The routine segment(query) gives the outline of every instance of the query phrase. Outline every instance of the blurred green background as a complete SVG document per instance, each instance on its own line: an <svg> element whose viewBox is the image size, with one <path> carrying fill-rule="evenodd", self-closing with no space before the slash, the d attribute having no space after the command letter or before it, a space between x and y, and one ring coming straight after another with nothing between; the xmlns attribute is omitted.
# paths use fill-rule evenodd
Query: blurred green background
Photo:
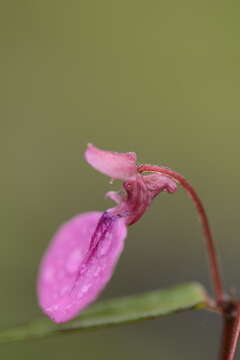
<svg viewBox="0 0 240 360"><path fill-rule="evenodd" d="M120 187L120 181L110 185L108 179L88 166L82 158L88 141L107 150L136 151L140 162L149 162L168 166L184 174L197 188L207 208L217 241L226 285L233 289L239 285L239 188L240 177L239 152L240 112L239 101L240 71L239 20L240 10L238 1L164 1L108 0L52 1L2 0L0 4L0 37L1 41L0 72L0 100L1 218L0 267L1 294L0 298L1 328L6 328L40 315L35 294L35 278L40 259L53 233L60 224L78 213L109 208L113 203L103 198L106 192ZM173 196L162 194L141 221L130 229L125 250L114 277L101 298L107 298L155 289L191 280L197 280L209 287L206 256L202 243L201 230L191 203L182 190ZM32 342L1 345L0 359L59 359L149 359L215 359L220 333L220 321L215 315L202 312L192 312L129 326Z"/></svg>

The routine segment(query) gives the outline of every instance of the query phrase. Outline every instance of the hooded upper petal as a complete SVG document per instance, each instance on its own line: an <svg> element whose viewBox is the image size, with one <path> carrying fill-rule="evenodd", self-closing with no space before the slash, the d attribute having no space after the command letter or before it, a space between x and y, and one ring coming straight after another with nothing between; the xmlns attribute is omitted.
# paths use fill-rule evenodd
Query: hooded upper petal
<svg viewBox="0 0 240 360"><path fill-rule="evenodd" d="M161 174L152 174L143 176L139 174L136 176L128 179L124 181L123 185L125 192L125 196L119 196L119 194L112 192L108 193L107 195L116 201L117 199L118 206L111 210L118 214L126 219L126 224L131 225L138 221L143 215L149 207L155 197L163 191L171 193L175 192L177 188L176 182L169 177Z"/></svg>
<svg viewBox="0 0 240 360"><path fill-rule="evenodd" d="M72 219L61 227L54 237L42 261L39 272L38 281L38 292L40 305L45 313L56 322L64 322L69 320L78 314L78 312L94 301L110 279L114 270L117 261L122 251L127 230L123 219L108 213L92 212L77 216Z"/></svg>
<svg viewBox="0 0 240 360"><path fill-rule="evenodd" d="M88 163L96 169L108 176L114 179L126 179L134 175L136 175L137 171L136 162L136 154L132 152L125 153L121 153L106 151L97 148L91 144L89 144L85 153L85 158Z"/></svg>
<svg viewBox="0 0 240 360"><path fill-rule="evenodd" d="M165 191L170 193L174 193L177 189L177 185L175 181L169 177L165 175L156 173L148 175L144 175L142 178L146 186L148 191L152 198L156 197L161 191Z"/></svg>

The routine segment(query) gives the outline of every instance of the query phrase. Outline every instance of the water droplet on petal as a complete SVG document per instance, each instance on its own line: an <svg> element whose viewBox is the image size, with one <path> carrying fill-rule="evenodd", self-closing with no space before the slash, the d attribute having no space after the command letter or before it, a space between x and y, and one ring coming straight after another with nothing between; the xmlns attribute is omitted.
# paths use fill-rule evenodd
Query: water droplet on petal
<svg viewBox="0 0 240 360"><path fill-rule="evenodd" d="M80 249L77 249L72 252L67 260L66 265L66 269L68 272L68 273L72 274L76 273L79 269L80 264L82 259L82 253Z"/></svg>
<svg viewBox="0 0 240 360"><path fill-rule="evenodd" d="M97 256L100 257L104 256L108 251L110 247L112 240L112 234L107 234L102 245L101 243L100 245L97 252Z"/></svg>
<svg viewBox="0 0 240 360"><path fill-rule="evenodd" d="M44 281L48 283L50 283L54 281L54 274L55 272L53 267L47 267L44 272L43 277Z"/></svg>

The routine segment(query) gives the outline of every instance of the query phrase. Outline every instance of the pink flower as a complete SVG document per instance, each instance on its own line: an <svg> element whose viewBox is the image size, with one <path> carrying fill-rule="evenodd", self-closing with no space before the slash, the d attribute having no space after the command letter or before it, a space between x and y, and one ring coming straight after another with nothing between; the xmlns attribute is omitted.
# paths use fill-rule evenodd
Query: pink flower
<svg viewBox="0 0 240 360"><path fill-rule="evenodd" d="M138 171L135 153L115 153L101 150L89 144L85 156L87 162L102 173L114 179L123 179L123 193L109 192L105 195L118 203L115 207L102 212L91 212L78 215L60 227L51 242L45 254L41 263L38 278L38 293L40 306L43 310L53 321L58 323L65 322L71 319L97 298L112 276L115 266L122 251L127 233L127 226L136 222L145 212L154 198L162 191L172 193L176 191L176 184L170 177L160 174L141 175Z"/></svg>

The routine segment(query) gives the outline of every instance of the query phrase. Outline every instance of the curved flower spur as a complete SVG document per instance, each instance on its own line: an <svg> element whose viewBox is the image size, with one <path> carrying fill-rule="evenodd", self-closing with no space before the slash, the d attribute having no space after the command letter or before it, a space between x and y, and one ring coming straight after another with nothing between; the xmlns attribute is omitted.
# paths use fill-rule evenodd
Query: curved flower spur
<svg viewBox="0 0 240 360"><path fill-rule="evenodd" d="M166 175L158 173L143 175L141 166L136 166L136 153L115 153L101 150L89 144L85 154L86 161L93 167L113 179L123 179L123 193L109 192L105 195L117 203L116 207L109 209L104 212L91 212L78 215L60 227L50 243L41 263L38 278L38 293L40 306L43 310L53 321L58 323L65 322L75 317L78 313L95 300L112 276L115 266L122 251L127 233L127 226L131 225L138 221L158 194L163 191L173 194L177 189L176 182Z"/></svg>

